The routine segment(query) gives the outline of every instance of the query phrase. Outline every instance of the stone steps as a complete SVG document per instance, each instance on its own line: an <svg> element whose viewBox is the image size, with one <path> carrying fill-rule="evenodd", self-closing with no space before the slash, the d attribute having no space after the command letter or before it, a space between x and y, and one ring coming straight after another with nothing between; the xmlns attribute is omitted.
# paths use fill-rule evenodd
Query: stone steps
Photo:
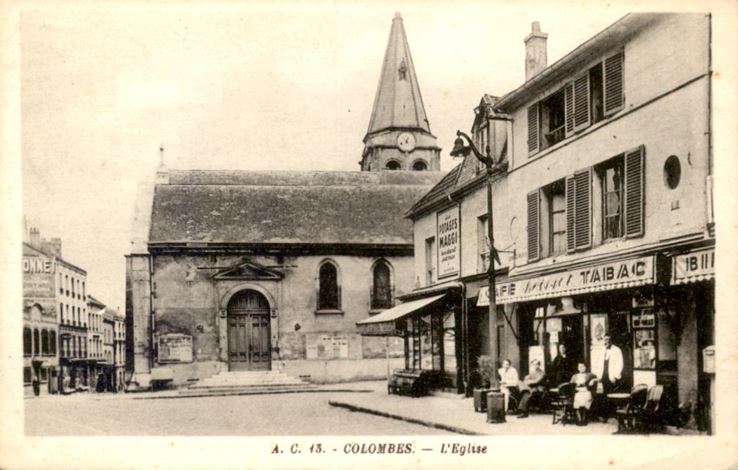
<svg viewBox="0 0 738 470"><path fill-rule="evenodd" d="M179 391L179 396L211 396L277 393L284 393L315 390L317 387L298 378L292 377L280 371L234 371L230 372L223 372L192 384L186 388Z"/></svg>

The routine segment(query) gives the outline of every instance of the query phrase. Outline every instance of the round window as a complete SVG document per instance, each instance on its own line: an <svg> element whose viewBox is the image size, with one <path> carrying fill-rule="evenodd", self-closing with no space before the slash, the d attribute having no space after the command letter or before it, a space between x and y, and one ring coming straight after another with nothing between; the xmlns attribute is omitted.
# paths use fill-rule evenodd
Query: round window
<svg viewBox="0 0 738 470"><path fill-rule="evenodd" d="M664 165L664 180L666 185L671 189L675 189L679 184L681 176L681 166L679 158L674 155L670 155L667 159Z"/></svg>

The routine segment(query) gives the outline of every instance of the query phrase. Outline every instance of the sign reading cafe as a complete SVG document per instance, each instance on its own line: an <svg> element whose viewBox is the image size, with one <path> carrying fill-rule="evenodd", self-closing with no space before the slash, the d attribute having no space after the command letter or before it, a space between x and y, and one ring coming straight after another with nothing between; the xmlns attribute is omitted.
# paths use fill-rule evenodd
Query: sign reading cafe
<svg viewBox="0 0 738 470"><path fill-rule="evenodd" d="M500 304L537 299L551 298L578 294L651 284L655 281L654 256L648 256L622 261L584 267L559 273L526 279L501 283L496 286L496 302ZM489 289L485 287L480 290L477 306L489 306Z"/></svg>
<svg viewBox="0 0 738 470"><path fill-rule="evenodd" d="M459 274L460 268L460 222L459 207L455 206L442 212L439 212L437 216L438 264L438 278L442 278Z"/></svg>

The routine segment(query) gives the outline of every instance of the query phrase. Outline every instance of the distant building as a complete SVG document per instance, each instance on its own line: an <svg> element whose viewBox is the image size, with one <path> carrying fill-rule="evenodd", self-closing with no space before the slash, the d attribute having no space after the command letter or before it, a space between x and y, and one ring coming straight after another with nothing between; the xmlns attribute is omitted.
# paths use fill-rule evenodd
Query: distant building
<svg viewBox="0 0 738 470"><path fill-rule="evenodd" d="M104 379L104 391L115 391L116 370L115 355L115 328L117 313L113 310L107 307L102 311L103 322L102 326L103 338L103 360L99 363L102 367L102 372Z"/></svg>
<svg viewBox="0 0 738 470"><path fill-rule="evenodd" d="M100 301L91 295L87 295L88 323L88 338L89 384L92 390L97 388L98 381L104 372L102 365L104 361L103 348L103 312L105 305Z"/></svg>
<svg viewBox="0 0 738 470"><path fill-rule="evenodd" d="M439 151L427 121L400 17L396 17L393 26L362 159L361 172L317 172L168 171L163 165L157 174L155 187L146 195L137 219L139 234L127 259L126 309L128 362L133 382L145 386L154 368L170 369L177 384L226 370L280 369L318 382L384 377L388 366L387 356L394 357L393 364L401 366L402 343L374 338L361 339L354 323L393 306L395 296L411 290L415 283L412 266L413 245L411 223L403 217L406 210L441 178L438 165Z"/></svg>
<svg viewBox="0 0 738 470"><path fill-rule="evenodd" d="M62 259L61 239L41 239L38 229L32 227L23 246L24 303L23 307L24 323L24 381L28 393L34 380L39 380L43 390L51 392L63 391L87 385L86 353L87 341L86 326L87 322L86 295L86 271Z"/></svg>

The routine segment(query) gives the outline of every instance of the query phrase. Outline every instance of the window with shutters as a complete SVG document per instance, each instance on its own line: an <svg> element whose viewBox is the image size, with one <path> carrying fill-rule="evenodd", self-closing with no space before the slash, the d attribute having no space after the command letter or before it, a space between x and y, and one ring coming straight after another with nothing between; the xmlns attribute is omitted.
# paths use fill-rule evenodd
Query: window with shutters
<svg viewBox="0 0 738 470"><path fill-rule="evenodd" d="M541 202L541 213L546 215L541 219L541 257L558 255L566 252L566 212L565 189L565 181L563 179L541 188Z"/></svg>
<svg viewBox="0 0 738 470"><path fill-rule="evenodd" d="M554 145L577 132L605 119L623 108L624 104L623 81L623 52L619 51L577 75L568 83L544 99L533 104L527 108L528 135L527 140L529 157Z"/></svg>
<svg viewBox="0 0 738 470"><path fill-rule="evenodd" d="M540 209L540 202L539 191L537 190L527 195L527 213L528 257L528 261L537 261L540 257L540 219L539 215Z"/></svg>
<svg viewBox="0 0 738 470"><path fill-rule="evenodd" d="M592 244L592 202L591 198L592 190L592 170L588 168L566 178L565 186L566 202L566 243L568 252L573 252L578 250L590 248Z"/></svg>
<svg viewBox="0 0 738 470"><path fill-rule="evenodd" d="M640 146L615 157L597 166L596 171L600 181L602 197L602 237L603 241L615 239L638 237L644 234L644 178L645 152L644 147Z"/></svg>

